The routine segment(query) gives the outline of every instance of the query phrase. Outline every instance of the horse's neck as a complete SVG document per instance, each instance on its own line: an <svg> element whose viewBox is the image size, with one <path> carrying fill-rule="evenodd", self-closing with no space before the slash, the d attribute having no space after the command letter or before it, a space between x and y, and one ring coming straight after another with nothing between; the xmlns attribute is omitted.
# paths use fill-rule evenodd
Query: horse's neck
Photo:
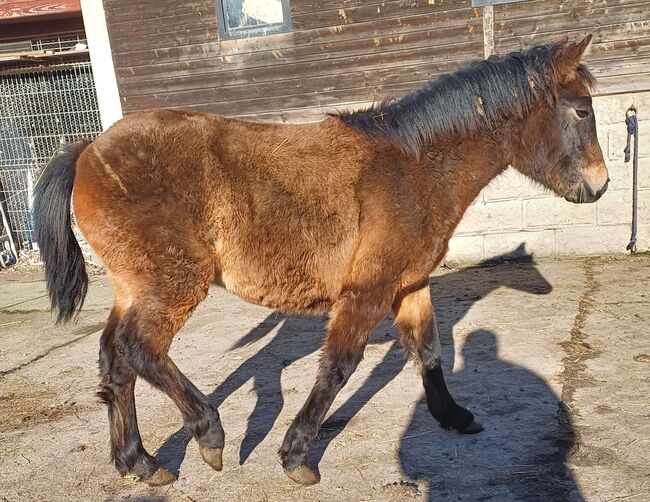
<svg viewBox="0 0 650 502"><path fill-rule="evenodd" d="M440 194L446 200L448 208L453 208L449 223L453 230L460 220L467 209L479 194L481 190L508 167L508 161L505 155L508 148L501 140L491 136L477 136L449 138L439 144L431 146L427 155L428 168L435 170Z"/></svg>

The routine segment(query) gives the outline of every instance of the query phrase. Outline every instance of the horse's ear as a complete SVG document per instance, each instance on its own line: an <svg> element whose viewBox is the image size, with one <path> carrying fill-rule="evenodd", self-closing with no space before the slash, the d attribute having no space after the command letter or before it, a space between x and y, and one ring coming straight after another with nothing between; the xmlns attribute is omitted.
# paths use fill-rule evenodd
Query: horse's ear
<svg viewBox="0 0 650 502"><path fill-rule="evenodd" d="M570 66L574 66L580 63L583 55L592 40L592 34L587 34L582 40L578 42L566 43L562 44L562 48L559 51L557 57L564 64Z"/></svg>

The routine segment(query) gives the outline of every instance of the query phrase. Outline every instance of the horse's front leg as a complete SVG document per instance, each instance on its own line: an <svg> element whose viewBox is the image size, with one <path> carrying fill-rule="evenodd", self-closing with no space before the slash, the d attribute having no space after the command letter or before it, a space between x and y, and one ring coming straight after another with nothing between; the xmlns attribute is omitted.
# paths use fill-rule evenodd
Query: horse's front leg
<svg viewBox="0 0 650 502"><path fill-rule="evenodd" d="M347 292L334 304L330 315L327 336L314 386L306 402L296 417L288 431L279 452L285 472L292 480L305 485L316 484L320 478L308 465L308 451L335 397L355 370L361 359L370 334L386 313L391 301L384 288L378 288L373 291Z"/></svg>
<svg viewBox="0 0 650 502"><path fill-rule="evenodd" d="M430 296L430 289L428 285L399 299L393 305L393 310L397 324L400 328L402 343L405 350L417 362L424 384L428 408L433 417L439 422L444 429L455 429L461 432L470 434L481 432L483 428L470 411L458 405L450 394L444 380L441 364L441 349L439 335Z"/></svg>

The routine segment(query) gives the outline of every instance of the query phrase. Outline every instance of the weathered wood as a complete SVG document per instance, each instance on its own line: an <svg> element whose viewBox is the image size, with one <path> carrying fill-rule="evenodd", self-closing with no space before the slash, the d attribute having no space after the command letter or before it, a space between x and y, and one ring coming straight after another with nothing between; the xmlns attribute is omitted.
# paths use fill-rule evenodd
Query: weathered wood
<svg viewBox="0 0 650 502"><path fill-rule="evenodd" d="M510 37L519 37L525 40L529 37L553 34L557 36L565 30L580 31L588 31L592 30L597 34L601 32L623 32L636 31L640 27L650 25L650 18L648 12L650 4L645 4L629 6L624 9L618 9L614 14L610 8L605 8L582 11L578 10L547 15L542 17L509 19L499 21L495 23L495 32L503 39Z"/></svg>
<svg viewBox="0 0 650 502"><path fill-rule="evenodd" d="M576 39L590 33L594 35L592 45L585 58L592 72L598 79L597 93L624 92L626 79L630 90L641 90L650 88L650 83L642 83L648 63L647 57L650 52L650 1L620 0L583 0L575 1L553 0L535 0L514 4L494 5L496 52L501 54L551 40L559 40L564 37ZM635 82L631 82L633 73Z"/></svg>
<svg viewBox="0 0 650 502"><path fill-rule="evenodd" d="M0 3L0 21L5 20L14 20L27 17L48 16L75 13L81 12L80 0L8 0Z"/></svg>
<svg viewBox="0 0 650 502"><path fill-rule="evenodd" d="M63 19L59 18L53 21L47 16L31 18L30 22L4 22L0 23L0 43L6 42L44 38L61 35L83 33L84 27L81 14L77 13Z"/></svg>
<svg viewBox="0 0 650 502"><path fill-rule="evenodd" d="M404 84L404 88L415 89L423 83L441 74L456 70L460 64L457 60L444 63L420 63L410 66L405 64L400 72L395 72L393 67L370 71L358 71L339 75L335 81L331 75L321 75L272 81L264 85L248 84L222 86L217 79L198 82L199 88L182 91L159 89L165 86L152 87L148 93L139 89L124 100L124 105L131 109L175 106L178 100L188 104L205 103L229 103L235 106L240 106L240 101L244 104L252 99L265 99L296 95L309 95L339 91L359 91L370 100L377 89Z"/></svg>
<svg viewBox="0 0 650 502"><path fill-rule="evenodd" d="M469 0L291 0L293 32L235 40L219 40L214 0L190 0L183 2L172 0L104 0L119 85L125 112L161 107L181 108L268 120L314 120L326 110L364 104L381 99L400 96L439 74L455 70L464 62L484 57L483 9L472 8ZM625 0L533 0L494 6L494 47L499 54L566 36L577 38L587 32L595 33L594 43L587 60L600 83L599 92L624 89L625 81L638 72L642 74L650 56L649 1Z"/></svg>
<svg viewBox="0 0 650 502"><path fill-rule="evenodd" d="M424 46L408 50L361 54L349 57L318 60L294 63L287 63L261 66L252 70L248 68L238 68L228 69L218 65L217 61L206 61L206 65L212 62L214 70L199 73L204 76L218 78L226 85L238 85L254 82L261 85L267 82L284 79L290 76L303 75L330 75L334 81L341 74L349 71L391 67L417 62L425 63L432 60L439 62L450 61L455 61L459 64L470 59L480 59L482 55L482 45L479 41L468 38L461 43L450 47L445 45L432 47ZM182 66L175 70L170 69L165 72L170 78L177 77L183 77L200 74L186 71ZM127 81L132 69L127 68L117 70L118 78Z"/></svg>
<svg viewBox="0 0 650 502"><path fill-rule="evenodd" d="M522 2L500 4L494 5L495 20L500 20L504 18L516 19L519 18L538 18L550 14L561 12L572 12L595 9L605 7L612 9L612 12L630 5L640 3L647 3L647 0L529 0Z"/></svg>
<svg viewBox="0 0 650 502"><path fill-rule="evenodd" d="M413 15L402 15L377 19L373 18L359 23L316 28L308 30L294 30L289 34L250 38L222 42L219 49L223 53L241 53L272 49L280 49L304 45L373 36L393 34L411 29L435 28L441 26L457 24L459 19L466 20L480 18L480 11L475 9L457 8L439 10ZM131 27L128 33L123 34L115 27L109 24L109 33L118 42L113 49L115 53L135 52L139 49L145 49L137 54L144 60L150 60L155 51L151 50L152 37L147 30L157 31L145 24L139 28ZM177 27L169 33L175 33L188 30L202 29L206 26L202 23L195 25L184 25L180 31ZM212 41L217 44L216 19L212 25L215 31ZM155 38L168 34L170 27L163 33L156 33ZM156 49L164 48L156 42ZM176 48L178 44L173 44L169 48Z"/></svg>
<svg viewBox="0 0 650 502"><path fill-rule="evenodd" d="M428 58L411 62L406 62L400 67L402 71L396 72L393 66L371 68L366 70L355 68L348 72L337 72L335 81L333 75L320 73L313 75L306 74L268 81L261 85L257 82L247 81L235 82L231 75L224 75L217 73L208 76L204 75L191 76L181 81L156 79L145 81L125 82L123 88L130 97L153 94L176 94L180 97L185 93L211 92L211 89L217 89L224 100L233 100L248 96L273 96L294 92L312 93L336 89L358 87L368 87L389 82L430 79L437 75L457 69L461 63L459 60L442 61L437 58ZM471 58L474 54L474 46L468 52Z"/></svg>
<svg viewBox="0 0 650 502"><path fill-rule="evenodd" d="M48 54L43 52L27 53L3 54L0 58L0 75L18 74L27 71L33 72L35 67L39 67L39 69L44 69L54 67L63 63L82 62L86 62L90 61L88 50L71 51Z"/></svg>
<svg viewBox="0 0 650 502"><path fill-rule="evenodd" d="M414 16L388 18L346 25L298 31L294 31L289 34L280 34L267 36L217 42L216 20L214 24L214 33L206 42L212 42L218 46L220 55L230 55L269 50L279 50L313 44L321 44L346 41L369 37L393 36L411 31L449 27L477 19L475 10L463 8L438 11ZM127 36L120 37L120 43L114 50L115 54L129 53L131 57L140 57L144 62L161 56L161 49L178 47L178 43L171 43L174 39L174 35L185 36L185 32L198 34L206 28L186 28L182 30L176 30L170 34L158 34L153 42L150 35L141 35L136 31ZM198 40L191 43L195 45L204 41ZM170 44L164 44L168 39Z"/></svg>
<svg viewBox="0 0 650 502"><path fill-rule="evenodd" d="M143 62L129 54L120 57L120 66L127 66L132 69L132 76L141 73L150 75L166 68L172 67L180 62L184 62L184 70L196 70L205 66L220 70L226 70L244 68L248 69L275 66L283 62L289 64L302 63L370 54L377 56L386 52L430 46L432 39L436 40L436 46L452 46L475 38L481 30L481 21L475 21L451 27L405 33L388 36L376 37L332 43L307 45L294 48L228 55L220 53L218 44L207 44L191 47L157 51L158 57ZM197 51L204 54L202 58L196 59ZM167 63L171 59L174 63Z"/></svg>
<svg viewBox="0 0 650 502"><path fill-rule="evenodd" d="M323 10L302 14L292 15L292 22L294 30L298 31L316 28L345 25L395 17L404 17L470 6L469 0L436 0L432 2L425 0L393 0L379 3L363 4L356 7ZM480 9L476 9L476 17L480 16Z"/></svg>

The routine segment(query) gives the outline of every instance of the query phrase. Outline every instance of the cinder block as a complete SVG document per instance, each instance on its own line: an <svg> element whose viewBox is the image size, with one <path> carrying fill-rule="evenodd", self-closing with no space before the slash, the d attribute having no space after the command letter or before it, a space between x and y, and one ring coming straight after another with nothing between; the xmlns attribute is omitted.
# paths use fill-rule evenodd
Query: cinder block
<svg viewBox="0 0 650 502"><path fill-rule="evenodd" d="M487 202L481 202L469 207L456 231L456 235L479 234L494 232L501 232L509 230L518 230L522 229L522 214L521 201L516 200L512 201Z"/></svg>
<svg viewBox="0 0 650 502"><path fill-rule="evenodd" d="M541 230L532 232L528 231L510 233L486 235L484 242L485 255L486 259L506 254L507 255L517 256L524 253L529 254L533 254L539 257L555 257L555 230ZM520 247L523 243L524 247Z"/></svg>
<svg viewBox="0 0 650 502"><path fill-rule="evenodd" d="M460 262L475 263L484 259L484 244L483 246L484 236L461 236L455 235L449 242L449 247L447 255L447 259L451 261Z"/></svg>
<svg viewBox="0 0 650 502"><path fill-rule="evenodd" d="M626 146L627 132L623 126L619 128L610 128L607 132L607 151L606 155L609 160L616 160L624 158L624 150Z"/></svg>
<svg viewBox="0 0 650 502"><path fill-rule="evenodd" d="M607 191L597 203L598 221L598 225L612 225L630 223L632 216L632 189L626 190ZM637 204L638 218L639 222L650 222L650 190L639 190Z"/></svg>
<svg viewBox="0 0 650 502"><path fill-rule="evenodd" d="M602 197L608 197L610 191L630 189L632 186L632 169L631 164L622 162L621 160L616 161L606 162L610 180L608 190Z"/></svg>
<svg viewBox="0 0 650 502"><path fill-rule="evenodd" d="M608 146L607 147L607 158L611 160L624 159L624 151L627 145L627 130L624 125L616 128L609 128L607 135ZM639 124L639 159L650 157L650 121L641 121ZM633 149L633 144L634 138L631 138L631 146ZM646 133L642 134L645 128Z"/></svg>
<svg viewBox="0 0 650 502"><path fill-rule="evenodd" d="M616 161L606 161L610 179L609 190L631 189L633 185L633 167L632 162L624 163L622 158ZM646 158L640 158L638 167L639 185L640 188L650 188L650 159ZM607 192L603 197L607 197Z"/></svg>
<svg viewBox="0 0 650 502"><path fill-rule="evenodd" d="M597 223L597 210L595 204L574 204L566 201L560 197L548 197L550 198L532 199L524 201L524 211L526 228L555 228L573 225L585 225Z"/></svg>
<svg viewBox="0 0 650 502"><path fill-rule="evenodd" d="M647 219L643 220L639 219L637 241L637 252L650 252L650 221Z"/></svg>
<svg viewBox="0 0 650 502"><path fill-rule="evenodd" d="M630 105L635 105L639 110L639 120L646 120L650 118L650 114L646 115L645 110L650 109L650 92L638 92L604 96L595 96L593 99L593 106L597 122L597 124L624 124L625 116L625 112Z"/></svg>
<svg viewBox="0 0 650 502"><path fill-rule="evenodd" d="M639 159L638 168L638 186L641 188L650 189L650 160L646 159ZM630 166L630 178L632 175L632 169ZM630 181L630 187L633 185Z"/></svg>
<svg viewBox="0 0 650 502"><path fill-rule="evenodd" d="M630 237L630 225L594 226L570 227L556 230L556 256L584 256L611 253L624 253Z"/></svg>
<svg viewBox="0 0 650 502"><path fill-rule="evenodd" d="M528 178L512 167L497 177L483 190L484 196L484 200L488 202L493 201L540 196L548 194L548 190Z"/></svg>

